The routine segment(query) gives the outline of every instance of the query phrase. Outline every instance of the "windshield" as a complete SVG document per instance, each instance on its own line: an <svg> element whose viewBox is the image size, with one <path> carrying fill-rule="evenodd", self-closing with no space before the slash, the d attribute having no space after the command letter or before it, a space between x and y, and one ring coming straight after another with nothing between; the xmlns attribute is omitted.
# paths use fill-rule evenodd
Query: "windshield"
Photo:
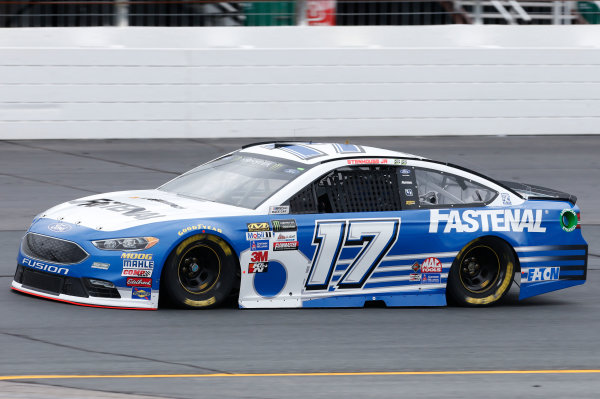
<svg viewBox="0 0 600 399"><path fill-rule="evenodd" d="M254 209L285 185L306 171L306 165L286 160L253 154L234 153L198 167L159 187L160 190L194 198Z"/></svg>

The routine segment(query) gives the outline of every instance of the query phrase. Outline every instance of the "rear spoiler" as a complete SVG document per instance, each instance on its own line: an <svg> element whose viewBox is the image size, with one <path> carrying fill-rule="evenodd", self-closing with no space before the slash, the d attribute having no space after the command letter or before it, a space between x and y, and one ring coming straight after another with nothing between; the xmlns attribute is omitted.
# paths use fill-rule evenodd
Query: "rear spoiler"
<svg viewBox="0 0 600 399"><path fill-rule="evenodd" d="M531 200L546 200L567 201L575 205L577 200L577 197L571 194L548 188L516 182L500 181L501 184L515 191L526 199Z"/></svg>

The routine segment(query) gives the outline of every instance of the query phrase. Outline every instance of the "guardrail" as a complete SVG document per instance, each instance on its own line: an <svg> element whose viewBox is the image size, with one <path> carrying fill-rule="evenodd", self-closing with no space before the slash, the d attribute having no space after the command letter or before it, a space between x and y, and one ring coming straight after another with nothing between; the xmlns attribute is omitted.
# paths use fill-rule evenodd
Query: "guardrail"
<svg viewBox="0 0 600 399"><path fill-rule="evenodd" d="M92 26L269 26L296 25L429 25L456 24L593 24L600 23L600 2L592 1L502 0L325 0L251 0L243 1L197 0L0 0L0 27L59 27Z"/></svg>

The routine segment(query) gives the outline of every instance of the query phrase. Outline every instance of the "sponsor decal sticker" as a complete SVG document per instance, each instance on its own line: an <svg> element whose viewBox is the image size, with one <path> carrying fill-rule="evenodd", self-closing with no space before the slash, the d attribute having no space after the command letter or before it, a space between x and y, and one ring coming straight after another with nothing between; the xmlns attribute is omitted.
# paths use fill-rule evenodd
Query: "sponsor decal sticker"
<svg viewBox="0 0 600 399"><path fill-rule="evenodd" d="M222 229L215 226L208 225L202 224L198 224L193 226L189 226L178 231L178 235L181 236L188 232L193 231L200 231L205 232L205 230L209 230L214 231L220 233L222 233Z"/></svg>
<svg viewBox="0 0 600 399"><path fill-rule="evenodd" d="M429 233L437 233L440 228L440 224L446 222L442 233L458 232L456 233L482 231L492 231L496 232L505 231L522 232L526 231L531 232L546 232L546 228L541 226L543 210L538 210L526 209L484 210L473 210L469 209L464 211L454 210L448 211L434 210L430 210L430 220Z"/></svg>
<svg viewBox="0 0 600 399"><path fill-rule="evenodd" d="M276 251L297 250L299 245L298 241L286 241L282 242L274 242L273 245L273 250Z"/></svg>
<svg viewBox="0 0 600 399"><path fill-rule="evenodd" d="M406 185L411 185L414 183L411 181L403 181L405 180L401 181L401 184Z"/></svg>
<svg viewBox="0 0 600 399"><path fill-rule="evenodd" d="M132 217L139 220L145 220L153 218L163 217L166 216L156 212L149 211L145 208L109 199L94 199L92 200L78 200L68 202L78 206L91 207L95 207L120 213L126 216Z"/></svg>
<svg viewBox="0 0 600 399"><path fill-rule="evenodd" d="M125 252L121 254L121 258L124 259L148 260L152 260L153 258L153 254L149 254L139 253L138 252L134 253L129 252Z"/></svg>
<svg viewBox="0 0 600 399"><path fill-rule="evenodd" d="M108 270L110 266L110 264L106 263L98 262L94 262L91 266L91 268L99 269L104 270Z"/></svg>
<svg viewBox="0 0 600 399"><path fill-rule="evenodd" d="M248 267L248 273L264 273L268 271L268 262L258 262L256 263L250 263Z"/></svg>
<svg viewBox="0 0 600 399"><path fill-rule="evenodd" d="M417 273L411 273L409 276L409 281L416 282L420 282L421 280L421 274Z"/></svg>
<svg viewBox="0 0 600 399"><path fill-rule="evenodd" d="M259 223L247 223L248 232L250 232L269 231L270 227L269 223L265 222L261 222Z"/></svg>
<svg viewBox="0 0 600 399"><path fill-rule="evenodd" d="M577 215L572 209L564 209L560 215L560 221L562 229L567 232L571 232L575 230L578 226L579 222Z"/></svg>
<svg viewBox="0 0 600 399"><path fill-rule="evenodd" d="M71 226L67 224L63 223L54 223L49 225L48 224L48 229L54 232L60 232L58 233L65 232L71 230Z"/></svg>
<svg viewBox="0 0 600 399"><path fill-rule="evenodd" d="M152 280L151 278L135 277L131 277L126 279L126 284L127 286L136 287L151 287L152 285Z"/></svg>
<svg viewBox="0 0 600 399"><path fill-rule="evenodd" d="M58 274L62 274L67 275L69 271L69 269L46 264L42 262L37 261L27 258L23 258L22 264L26 266L40 270Z"/></svg>
<svg viewBox="0 0 600 399"><path fill-rule="evenodd" d="M268 250L269 248L269 241L267 240L264 240L260 241L252 241L250 245L250 247L251 251L264 250Z"/></svg>
<svg viewBox="0 0 600 399"><path fill-rule="evenodd" d="M287 231L296 231L297 229L297 225L295 220L293 219L286 219L282 220L274 220L270 223L272 223L273 230L274 232Z"/></svg>
<svg viewBox="0 0 600 399"><path fill-rule="evenodd" d="M422 262L421 268L421 272L424 273L441 273L442 271L442 262L438 259L434 257L430 257L426 259Z"/></svg>
<svg viewBox="0 0 600 399"><path fill-rule="evenodd" d="M395 161L394 159L394 164L397 165L406 165L407 163L407 161L406 160L402 160L396 159ZM403 173L402 171L401 173Z"/></svg>
<svg viewBox="0 0 600 399"><path fill-rule="evenodd" d="M560 272L560 267L539 267L537 268L531 268L526 272L522 272L522 279L526 276L526 282L551 281L559 280Z"/></svg>
<svg viewBox="0 0 600 399"><path fill-rule="evenodd" d="M151 277L152 275L153 269L123 269L121 276L134 277Z"/></svg>
<svg viewBox="0 0 600 399"><path fill-rule="evenodd" d="M257 232L246 232L246 240L250 241L257 240L261 240L268 239L272 237L272 232L270 231L261 231Z"/></svg>
<svg viewBox="0 0 600 399"><path fill-rule="evenodd" d="M275 234L275 239L278 241L297 241L297 233L295 232L281 232Z"/></svg>
<svg viewBox="0 0 600 399"><path fill-rule="evenodd" d="M408 200L410 201L405 201L405 204L408 205L414 205L417 203L413 200Z"/></svg>
<svg viewBox="0 0 600 399"><path fill-rule="evenodd" d="M150 289L134 287L132 289L132 299L151 300L151 291Z"/></svg>
<svg viewBox="0 0 600 399"><path fill-rule="evenodd" d="M374 164L387 164L389 160L385 159L357 159L353 160L347 160L347 164L352 165Z"/></svg>
<svg viewBox="0 0 600 399"><path fill-rule="evenodd" d="M411 267L414 272L417 273L420 271L420 267L421 267L419 263L418 262L414 262L412 266Z"/></svg>
<svg viewBox="0 0 600 399"><path fill-rule="evenodd" d="M506 193L501 193L501 197L502 199L503 205L511 205L511 203L510 194Z"/></svg>
<svg viewBox="0 0 600 399"><path fill-rule="evenodd" d="M421 283L424 284L440 284L441 282L441 274L439 273L431 273L429 274L423 274L421 279Z"/></svg>
<svg viewBox="0 0 600 399"><path fill-rule="evenodd" d="M406 196L413 196L413 190L411 189L405 189L405 192Z"/></svg>
<svg viewBox="0 0 600 399"><path fill-rule="evenodd" d="M410 175L411 171L410 169L402 169L398 172L404 176Z"/></svg>
<svg viewBox="0 0 600 399"><path fill-rule="evenodd" d="M289 214L290 208L290 207L286 205L287 206L270 206L269 210L269 214Z"/></svg>
<svg viewBox="0 0 600 399"><path fill-rule="evenodd" d="M268 251L257 251L251 253L251 262L267 262L268 260Z"/></svg>

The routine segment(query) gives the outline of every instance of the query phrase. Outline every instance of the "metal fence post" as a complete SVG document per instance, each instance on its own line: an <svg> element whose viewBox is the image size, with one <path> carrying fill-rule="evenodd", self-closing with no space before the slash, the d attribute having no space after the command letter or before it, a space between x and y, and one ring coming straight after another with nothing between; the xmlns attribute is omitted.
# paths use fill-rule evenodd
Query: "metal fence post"
<svg viewBox="0 0 600 399"><path fill-rule="evenodd" d="M128 26L128 6L129 8L128 0L115 0L115 10L114 25L116 26L123 27Z"/></svg>
<svg viewBox="0 0 600 399"><path fill-rule="evenodd" d="M483 15L482 17L483 10L483 6L481 2L481 0L476 0L474 6L474 24L483 24Z"/></svg>
<svg viewBox="0 0 600 399"><path fill-rule="evenodd" d="M307 14L307 0L296 0L296 25L303 26L304 26L308 25Z"/></svg>

